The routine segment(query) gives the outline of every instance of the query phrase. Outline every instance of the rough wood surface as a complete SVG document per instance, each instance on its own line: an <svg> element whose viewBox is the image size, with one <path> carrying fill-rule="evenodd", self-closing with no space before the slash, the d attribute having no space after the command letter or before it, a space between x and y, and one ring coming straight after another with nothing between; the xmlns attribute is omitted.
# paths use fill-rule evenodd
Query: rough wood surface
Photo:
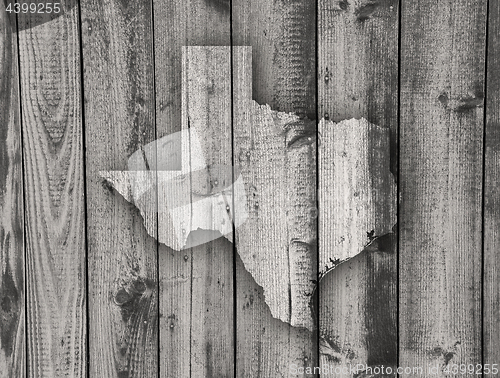
<svg viewBox="0 0 500 378"><path fill-rule="evenodd" d="M324 273L336 265L338 260L343 261L356 255L377 236L390 233L396 221L396 190L395 179L390 171L389 140L389 129L372 124L363 118L359 120L353 119L335 123L323 120L319 124L319 133L321 137L321 145L319 150L320 178L320 212L325 215L319 219L320 234L324 246L319 257L320 272Z"/></svg>
<svg viewBox="0 0 500 378"><path fill-rule="evenodd" d="M314 330L314 321L310 305L313 282L316 278L316 218L311 210L315 210L316 154L314 122L302 120L296 115L273 111L267 105L261 106L251 99L251 47L235 47L233 51L234 81L234 143L236 162L240 167L248 198L248 219L236 229L237 240L236 249L247 270L263 288L267 303L274 317L295 326ZM241 215L235 214L236 219Z"/></svg>
<svg viewBox="0 0 500 378"><path fill-rule="evenodd" d="M306 116L311 120L316 119L316 48L316 15L315 2L301 0L292 2L251 0L251 1L231 1L232 16L233 44L237 46L250 46L252 50L251 82L246 79L244 89L259 105L269 105L272 111L293 112L302 117ZM237 376L251 372L257 377L289 375L291 363L304 367L317 365L317 336L304 328L294 328L287 324L277 321L270 316L270 310L261 294L262 290L246 272L238 269L236 274L237 300ZM276 174L286 178L287 183L282 182L276 185L284 185L289 189L297 174L304 179L316 169L314 165L306 167L297 159L291 163L294 168ZM312 201L315 195L315 185L296 187L296 191L285 194L274 193L290 205L298 199L304 203ZM307 165L312 162L309 149L299 141L300 148L292 153L294 158L306 157ZM305 257L316 240L315 236L308 244L292 243L298 254ZM315 140L315 123L304 122L307 126L307 133ZM315 267L316 255L302 268ZM248 160L247 164L251 170L259 171L260 167ZM316 269L308 272L302 270L303 278L317 274ZM240 141L240 149L252 142L252 138ZM249 132L240 128L240 135L235 134L235 140ZM235 150L235 164L241 164L239 153ZM315 217L315 210L311 207L307 217ZM260 193L246 192L251 198ZM296 215L304 211L298 205ZM264 126L253 125L255 131ZM270 131L261 130L260 137ZM264 185L269 189L273 184L269 182ZM255 146L264 153L263 146ZM256 245L265 245L254 239ZM277 272L272 272L272 277L277 277ZM288 296L282 299L290 303ZM276 282L277 286L287 282ZM236 86L238 80L232 80ZM301 225L302 220L294 224ZM306 227L305 233L311 231ZM282 218L278 223L284 223Z"/></svg>
<svg viewBox="0 0 500 378"><path fill-rule="evenodd" d="M486 91L487 95L486 108L485 152L484 205L484 242L483 325L483 364L497 364L500 359L500 345L499 341L500 327L500 319L498 315L500 311L500 258L498 254L500 247L500 113L499 109L500 99L500 77L497 73L500 68L500 17L500 4L496 2L490 2L489 9L489 26L487 76L487 84Z"/></svg>
<svg viewBox="0 0 500 378"><path fill-rule="evenodd" d="M281 0L266 1L262 0L239 0L231 2L232 15L233 45L238 46L251 46L253 51L253 61L252 98L261 105L268 104L273 110L285 112L295 112L301 117L306 116L310 119L316 119L316 15L315 2L303 0L289 2Z"/></svg>
<svg viewBox="0 0 500 378"><path fill-rule="evenodd" d="M151 2L141 0L125 2L84 0L81 4L83 52L86 152L89 271L89 333L90 377L155 377L158 371L158 335L157 244L155 239L148 236L139 211L111 189L97 172L105 170L126 170L129 155L155 139L154 71L153 67ZM157 218L145 219L155 227Z"/></svg>
<svg viewBox="0 0 500 378"><path fill-rule="evenodd" d="M319 125L321 140L319 151L319 232L320 244L319 263L321 279L319 289L320 336L328 347L320 350L322 365L345 367L358 364L383 365L396 365L395 349L397 345L397 336L395 327L396 317L393 307L396 303L395 281L391 273L395 267L386 263L394 255L392 246L386 246L377 254L366 254L345 266L338 264L359 254L374 238L391 233L396 223L396 186L394 177L390 171L389 129L371 124L364 119L358 120L352 119L338 123L322 120ZM374 311L373 300L388 305L389 309ZM332 358L332 350L339 353Z"/></svg>
<svg viewBox="0 0 500 378"><path fill-rule="evenodd" d="M398 162L397 150L398 136L398 1L369 1L365 0L327 1L319 0L318 6L318 115L336 122L363 117L374 124L390 130L390 143L383 141L390 154L383 156L389 160L391 169L396 179ZM365 254L334 270L320 287L320 329L335 340L344 356L341 365L354 357L347 349L357 352L355 359L363 363L391 365L397 364L397 254L382 253L377 255ZM324 264L332 265L328 258L338 254L330 230L324 229L325 235L320 236L319 253L323 258L318 269L325 271ZM337 198L332 198L320 208L320 221L336 222L329 205L340 204L344 197L337 191ZM375 211L368 218L352 216L350 226L378 215ZM330 149L329 139L324 137L320 130L320 148ZM320 181L324 182L326 190L331 189L324 172L320 172ZM341 231L343 226L349 226L348 220L336 219ZM327 357L321 362L337 366L338 363ZM356 233L372 231L370 230L352 230ZM381 236L375 231L370 237ZM380 308L381 303L387 304Z"/></svg>
<svg viewBox="0 0 500 378"><path fill-rule="evenodd" d="M417 367L439 366L440 373L433 375L426 371L422 376L444 376L443 369L451 364L481 364L481 329L482 191L482 157L486 11L487 1L462 0L441 2L420 0L402 3L401 67L401 136L400 184L401 198L400 217L399 302L400 352L399 365Z"/></svg>
<svg viewBox="0 0 500 378"><path fill-rule="evenodd" d="M23 186L21 148L21 136L18 61L16 22L14 17L9 18L4 6L0 3L0 163L0 300L0 378L26 377L25 344L25 296L24 279L25 275L24 244L24 227Z"/></svg>
<svg viewBox="0 0 500 378"><path fill-rule="evenodd" d="M372 346L391 345L397 337L396 330L391 327L381 328L378 322L384 321L390 324L395 322L394 318L388 316L386 307L395 308L394 299L397 295L396 280L386 266L387 257L396 253L397 237L395 233L389 233L374 240L357 255L351 259L339 265L320 278L318 286L320 294L320 349L321 367L335 373L335 369L339 369L335 375L344 377L360 375L369 375L369 371L363 374L366 366L374 368L381 365L394 369L395 363L392 359L393 348L376 348ZM366 266L373 266L378 274L375 279L366 274ZM347 302L347 299L353 299L348 304L336 307L338 302ZM370 318L358 316L364 311L370 314ZM362 367L355 371L350 371L351 367L357 367L359 363ZM382 362L387 359L390 363ZM375 295L375 300L370 297Z"/></svg>
<svg viewBox="0 0 500 378"><path fill-rule="evenodd" d="M315 321L311 307L312 293L316 276L316 222L315 211L316 163L315 126L314 121L301 120L297 115L272 111L268 105L261 106L251 99L252 61L250 48L233 48L234 86L234 150L235 162L241 169L247 195L248 219L236 229L236 248L245 268L251 275L251 281L245 281L246 272L239 272L237 276L237 302L238 338L240 353L248 353L251 349L257 356L247 362L242 358L239 369L255 369L256 374L271 374L269 369L289 369L289 365L308 366L314 361L315 351L314 343L307 351L300 349L306 345L298 342L311 342ZM256 333L271 344L254 348L259 342L259 338L246 336L246 332ZM269 310L274 318L286 323L282 325L266 317ZM257 355L267 353L271 361ZM291 339L280 339L289 332ZM274 348L279 347L281 351L276 356ZM261 290L256 284L262 287L262 297L257 294ZM265 303L260 302L257 298L265 298ZM288 324L298 328L288 329ZM278 357L284 358L282 363Z"/></svg>
<svg viewBox="0 0 500 378"><path fill-rule="evenodd" d="M396 176L398 163L397 146L398 115L397 113L398 97L398 0L391 0L374 2L370 0L349 0L335 1L319 0L318 5L318 105L319 117L338 122L348 119L365 117L371 123L390 129L391 170Z"/></svg>
<svg viewBox="0 0 500 378"><path fill-rule="evenodd" d="M38 18L50 18L49 14L18 14L18 22L24 25L19 34L20 82L22 111L25 198L26 253L27 339L28 376L45 377L85 377L87 373L86 326L86 265L83 131L81 105L79 23L77 9L73 8L63 16L44 23L38 22ZM37 24L36 28L29 27L30 23ZM68 5L63 1L61 7Z"/></svg>
<svg viewBox="0 0 500 378"><path fill-rule="evenodd" d="M234 372L234 325L233 302L233 246L226 238L220 238L191 248L191 335L191 361L190 368L192 377L231 377ZM218 191L223 185L223 180L212 167L216 165L232 166L232 130L231 59L231 50L230 46L220 47L187 47L183 49L182 82L182 125L200 134L201 150L191 150L191 161L195 160L196 155L204 156L208 169L208 182L212 192ZM197 217L206 214L196 214L193 202L192 222ZM212 214L212 222L217 221L217 214ZM193 172L191 180L194 189L195 181ZM196 200L193 189L192 202ZM164 201L160 198L160 207ZM192 232L190 237L197 237Z"/></svg>
<svg viewBox="0 0 500 378"><path fill-rule="evenodd" d="M156 109L157 139L181 130L182 111L182 46L230 46L230 2L215 0L164 1L154 0ZM181 254L160 244L159 253L160 297L160 372L170 377L190 377L193 365L198 373L204 363L206 369L215 366L211 374L221 373L232 364L233 352L222 356L214 355L210 347L193 355L191 348L191 321L200 323L204 320L191 316L191 304L193 300L191 278L194 274L192 262L192 252L188 250ZM227 343L224 348L231 344L229 340L223 340L227 333L217 333L194 334L198 345L217 346ZM220 240L212 243L217 246L216 253L220 258L232 256L233 248L230 243ZM215 302L229 297L234 290L227 281L224 289L228 293L211 299L214 309L221 305ZM226 318L210 317L214 329L226 326ZM201 286L209 273L207 265L205 272L200 271L201 265L196 266L198 274L204 278L198 281ZM205 257L198 256L197 264L210 257L208 248ZM199 246L195 253L202 253ZM231 150L224 152L229 157ZM217 319L221 320L221 324L215 323ZM160 221L160 234L163 227ZM203 342L201 337L207 337ZM218 353L223 350L219 348Z"/></svg>
<svg viewBox="0 0 500 378"><path fill-rule="evenodd" d="M156 115L158 138L181 130L182 53L182 47L187 46L230 46L230 1L224 0L177 0L173 1L153 0L155 36L154 44L155 50Z"/></svg>
<svg viewBox="0 0 500 378"><path fill-rule="evenodd" d="M64 0L60 14L17 14L7 19L6 0L0 6L0 377L269 377L294 376L293 369L353 365L423 367L422 377L444 377L452 364L499 364L499 331L500 165L499 62L500 4L485 0L337 0L333 1L233 0ZM248 219L238 225L239 212L234 202L225 215L236 219L236 232L179 252L157 242L172 236L173 220L191 218L190 229L201 223L221 227L216 213L202 219L192 205L181 218L166 218L172 199L158 190L163 170L175 170L183 143L163 145L164 137L183 130L202 137L199 149L189 142L191 158L207 160L209 168L189 175L190 204L220 192L218 164L242 173L246 186ZM115 191L99 173L111 172L108 178L135 175L151 189L138 209ZM394 185L400 171L400 226L394 226ZM194 188L203 180L210 184L207 193ZM489 43L486 47L487 7L489 11ZM189 234L190 244L197 237L206 230Z"/></svg>

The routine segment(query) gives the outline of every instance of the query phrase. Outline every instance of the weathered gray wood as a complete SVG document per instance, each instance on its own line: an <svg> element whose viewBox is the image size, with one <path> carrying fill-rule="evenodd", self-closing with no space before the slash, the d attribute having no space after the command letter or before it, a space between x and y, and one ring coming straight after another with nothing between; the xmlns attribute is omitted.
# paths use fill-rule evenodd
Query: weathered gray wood
<svg viewBox="0 0 500 378"><path fill-rule="evenodd" d="M319 117L338 122L348 119L365 117L371 123L390 129L391 145L391 171L397 174L398 89L398 0L392 0L376 2L369 0L349 0L335 1L319 0L318 7L318 106Z"/></svg>
<svg viewBox="0 0 500 378"><path fill-rule="evenodd" d="M343 368L360 364L369 365L397 365L396 356L391 355L397 344L397 336L395 328L395 281L390 273L396 267L385 264L395 253L368 253L347 264L338 264L357 255L377 236L389 234L396 223L396 186L394 177L390 171L389 129L371 124L364 119L358 120L353 119L336 123L322 120L319 125L320 144L319 151L319 226L320 248L319 262L321 279L319 289L320 336L327 348L320 349L322 366ZM381 311L371 304L373 300L390 307ZM393 246L384 246L384 252L393 252ZM351 376L353 372L349 368L344 376ZM384 337L373 338L382 333ZM376 299L370 297L376 294Z"/></svg>
<svg viewBox="0 0 500 378"><path fill-rule="evenodd" d="M262 105L267 104L274 110L286 112L294 112L301 116L307 116L311 119L316 119L316 15L315 2L304 0L289 2L278 0L269 1L261 0L235 0L230 2L232 7L232 16L233 42L235 46L251 46L253 51L253 65L252 98Z"/></svg>
<svg viewBox="0 0 500 378"><path fill-rule="evenodd" d="M231 377L234 372L233 257L233 245L223 237L191 248L191 264L192 268L191 285L191 377ZM182 79L183 93L182 115L183 125L190 127L192 136L194 130L200 136L201 150L191 150L191 162L196 155L204 156L208 169L208 181L212 189L210 193L215 192L223 186L223 180L212 167L216 165L232 166L231 71L231 50L229 46L219 47L188 47L183 49L183 60ZM193 212L192 217L205 216L206 214L195 214L192 206ZM216 221L217 215L212 213L212 222ZM193 188L196 183L192 177ZM190 237L196 236L192 232Z"/></svg>
<svg viewBox="0 0 500 378"><path fill-rule="evenodd" d="M427 368L429 364L438 365L440 370L455 364L481 364L481 329L482 197L483 119L486 15L487 1L462 0L437 2L429 0L405 1L402 8L401 69L401 133L400 188L401 192L399 281L400 365ZM433 375L426 370L422 376L444 376L444 372Z"/></svg>
<svg viewBox="0 0 500 378"><path fill-rule="evenodd" d="M315 3L310 1L297 1L291 2L254 0L250 1L232 1L233 41L234 46L250 46L252 50L252 67L241 67L240 78L233 80L233 85L243 88L235 91L235 98L244 93L261 105L270 105L270 110L297 113L300 117L307 116L312 120L316 119L315 26L316 16ZM289 375L291 363L300 367L317 366L317 337L306 328L295 328L270 316L270 310L263 297L262 290L251 275L237 265L236 279L237 297L237 376L248 374L257 377ZM254 202L272 201L272 198L262 198L275 182L284 191L273 193L275 199L291 211L290 217L278 218L284 209L277 206L272 218L277 224L261 218L268 229L265 235L272 236L274 229L278 251L289 242L283 232L287 231L298 236L299 240L290 244L290 255L298 262L303 257L310 256L304 265L287 265L287 261L281 262L275 271L270 271L268 281L278 277L287 271L280 268L283 263L305 277L316 276L316 235L310 238L311 229L307 226L301 229L307 223L315 223L314 206L308 208L302 207L315 202L315 153L311 144L302 142L310 136L315 144L315 124L305 120L291 128L291 134L296 130L298 143L293 147L284 147L277 153L276 168L279 159L289 154L290 161L275 172L263 186L246 192ZM264 130L266 123L251 125L235 121L235 164L246 164L249 171L258 174L266 165L259 166L252 158L265 156L265 146L260 144L266 135L270 136L275 130ZM262 235L258 231L253 240L237 241L237 252L241 243L248 243L247 248L263 246L270 241L258 240ZM260 143L253 146L249 130L261 137ZM295 298L308 293L296 285ZM276 285L290 285L290 280L276 281ZM291 304L289 296L284 296L282 305ZM293 314L297 322L302 316L311 317L307 314ZM301 243L305 233L310 240ZM255 215L262 216L262 211L254 210ZM279 176L286 180L279 183Z"/></svg>
<svg viewBox="0 0 500 378"><path fill-rule="evenodd" d="M230 13L229 0L177 0L173 1L153 0L154 4L155 48L156 115L158 133L158 138L181 130L182 46L230 46Z"/></svg>
<svg viewBox="0 0 500 378"><path fill-rule="evenodd" d="M316 264L315 248L316 234L316 219L311 211L315 209L316 156L315 141L315 126L313 122L301 120L297 115L273 111L267 105L261 106L251 99L251 47L233 47L234 86L234 106L235 154L238 158L237 162L247 193L246 210L241 209L242 214L236 213L237 252L249 272L263 288L267 303L273 316L295 327L303 327L313 331L315 322L310 308L311 294L314 287Z"/></svg>
<svg viewBox="0 0 500 378"><path fill-rule="evenodd" d="M498 37L500 33L500 4L496 2L490 2L489 9L489 26L487 74L487 90L486 110L485 152L484 221L484 242L483 325L483 364L498 364L500 360L500 319L498 315L500 310L500 258L498 254L500 247L500 113L499 109L500 99L500 77L498 73L500 66L500 41Z"/></svg>
<svg viewBox="0 0 500 378"><path fill-rule="evenodd" d="M161 245L159 251L160 295L160 372L161 376L176 377L203 376L232 374L233 354L231 349L232 335L229 340L226 331L218 333L219 328L226 329L228 318L213 311L229 304L227 300L233 295L233 287L228 281L214 293L213 297L208 296L214 286L204 287L213 273L212 268L222 269L221 274L227 278L232 267L233 246L225 240L220 239L205 246L178 252ZM181 123L187 121L185 113L181 119L182 88L182 46L230 46L230 14L229 1L179 0L177 1L154 1L156 105L157 139L181 130ZM201 308L211 302L207 317L192 317L191 305L198 300L197 314L200 314ZM203 334L193 334L192 325L197 329L204 329ZM221 152L221 156L231 156L231 149ZM204 261L208 261L214 256L213 262L203 268ZM159 233L166 226L159 222ZM232 308L225 308L223 312L232 312ZM215 267L216 261L224 266ZM215 150L210 154L216 158ZM192 280L193 276L201 279ZM215 255L211 256L210 248ZM209 332L208 327L214 328Z"/></svg>
<svg viewBox="0 0 500 378"><path fill-rule="evenodd" d="M49 22L41 23L39 18L50 18L49 14L18 14L18 21L22 26L19 36L20 81L22 110L26 230L26 254L27 342L28 376L45 377L85 377L87 373L86 346L86 266L83 132L81 106L79 22L76 8ZM59 6L64 7L68 4L63 0ZM31 23L36 24L36 28L30 28Z"/></svg>
<svg viewBox="0 0 500 378"><path fill-rule="evenodd" d="M318 5L318 115L336 122L363 117L374 124L390 130L390 142L384 137L379 139L386 149L384 171L390 167L393 174L397 176L398 84L398 1L375 2L366 0L328 1L320 0ZM324 282L319 291L320 323L320 335L333 342L344 359L338 362L328 356L328 347L324 350L326 354L322 359L323 364L338 366L356 361L373 365L395 365L397 360L397 294L395 289L397 278L397 254L382 253L375 255L366 253L329 273L329 286ZM325 270L324 263L331 267L330 257L339 255L336 239L351 227L354 234L366 233L361 248L370 240L367 235L371 230L356 229L355 224L366 222L371 218L382 216L375 211L352 216L348 219L338 218L338 205L347 205L352 198L346 198L338 192L336 196L330 197L320 189L324 195L325 203L320 203L320 221L324 221L327 226L320 235L320 272ZM326 170L318 173L326 191L333 190L332 185L342 185L341 181L328 180L328 171L333 172L332 161L326 159L323 165ZM320 130L320 148L330 149L333 136L325 137ZM381 236L375 232L370 237ZM377 178L379 173L375 172L373 178ZM339 227L332 226L336 221ZM368 136L367 143L372 142Z"/></svg>
<svg viewBox="0 0 500 378"><path fill-rule="evenodd" d="M128 158L134 152L155 139L155 116L153 67L151 2L141 0L125 2L85 0L81 3L85 102L86 155L89 268L89 317L90 377L155 377L158 371L158 336L157 245L156 240L147 234L139 211L117 194L99 175L99 171L137 169L128 165ZM145 219L154 230L156 226L156 216Z"/></svg>
<svg viewBox="0 0 500 378"><path fill-rule="evenodd" d="M0 4L0 159L0 295L0 378L26 377L25 332L25 292L24 283L25 271L24 248L23 179L22 175L20 110L17 37L16 30L16 21L14 17L9 17L3 4Z"/></svg>
<svg viewBox="0 0 500 378"><path fill-rule="evenodd" d="M273 111L267 106L261 106L251 99L251 49L247 47L234 47L233 51L234 123L234 147L235 163L241 171L247 195L248 218L236 230L236 249L244 267L251 275L251 281L237 281L238 295L237 316L238 334L250 331L254 325L251 317L259 314L260 320L276 327L273 331L288 332L297 339L291 341L278 338L270 340L272 345L267 346L271 351L279 345L284 360L276 363L279 368L289 370L289 364L295 364L299 367L308 366L315 352L314 347L295 356L302 347L297 341L301 338L311 340L315 322L314 314L311 308L312 293L316 276L316 228L315 205L316 163L315 122L300 120L297 115ZM256 339L242 337L239 341L242 354L251 350L257 353L259 349L254 348ZM271 373L269 362L262 361L262 366L253 367L242 364L240 374L250 368L266 376ZM261 286L266 305L270 310L262 309L260 314L251 306L261 290L256 285ZM288 329L266 317L268 310L274 318L298 328ZM238 224L241 214L235 213ZM242 279L249 278L242 271ZM262 306L259 300L255 305Z"/></svg>
<svg viewBox="0 0 500 378"><path fill-rule="evenodd" d="M394 306L394 303L389 302L390 298L397 295L395 284L390 271L383 274L385 268L384 264L387 259L387 255L396 253L396 234L390 233L375 239L357 255L351 259L337 266L322 277L319 282L319 290L321 294L320 315L320 345L321 365L322 369L329 369L329 374L340 376L362 375L367 366L374 368L382 366L396 370L393 362L382 364L372 358L388 355L392 349L381 349L375 352L371 347L370 343L390 343L395 336L394 331L389 328L380 330L375 327L371 328L374 321L380 321L379 317L388 322L396 322L394 318L387 318L386 306ZM374 266L379 274L376 281L366 274L366 265ZM358 315L360 307L377 319L367 319ZM335 307L336 303L352 298L354 300L348 305ZM378 301L374 306L373 299L368 296L375 294ZM363 374L370 376L369 370ZM382 376L392 376L390 373ZM345 322L338 321L343 318ZM328 301L322 298L330 298Z"/></svg>

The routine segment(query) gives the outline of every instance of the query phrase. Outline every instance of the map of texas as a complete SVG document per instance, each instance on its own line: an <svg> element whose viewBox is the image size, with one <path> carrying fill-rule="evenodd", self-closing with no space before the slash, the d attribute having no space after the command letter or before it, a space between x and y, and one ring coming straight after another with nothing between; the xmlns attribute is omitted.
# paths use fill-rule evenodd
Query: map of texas
<svg viewBox="0 0 500 378"><path fill-rule="evenodd" d="M315 326L311 300L317 281L340 263L357 255L376 237L390 233L396 221L396 184L389 167L389 130L357 119L336 123L323 119L317 124L294 114L275 111L266 105L260 105L251 99L251 48L238 46L235 52L233 80L241 84L235 86L236 95L231 96L224 73L224 62L230 62L230 50L224 47L186 47L183 52L184 75L182 128L179 132L165 136L145 146L131 155L125 171L104 171L100 173L126 200L134 204L140 211L149 234L174 250L189 248L223 236L233 243L246 269L264 290L265 300L273 316L294 326L313 330ZM216 109L211 117L210 100L219 103L232 101L233 120L223 112L231 112L231 108ZM318 252L318 234L335 246L334 250ZM232 145L227 140L233 140L233 150L213 147ZM224 132L220 132L220 122L229 122ZM318 216L318 208L329 217ZM156 218L161 226L161 233L157 229Z"/></svg>

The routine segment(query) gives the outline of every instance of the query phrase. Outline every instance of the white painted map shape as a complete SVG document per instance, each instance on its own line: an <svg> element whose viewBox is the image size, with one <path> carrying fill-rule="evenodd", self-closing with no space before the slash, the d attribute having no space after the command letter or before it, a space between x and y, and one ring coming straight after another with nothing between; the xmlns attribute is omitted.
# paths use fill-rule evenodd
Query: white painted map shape
<svg viewBox="0 0 500 378"><path fill-rule="evenodd" d="M159 139L147 145L142 149L137 151L128 159L128 171L103 171L99 172L126 200L136 205L143 216L148 233L159 241L176 250L190 248L224 236L232 242L233 223L236 228L247 219L245 190L240 170L236 167L217 165L207 166L196 129L189 128ZM146 222L152 218L152 213L158 213L158 224L163 232L157 232L156 222ZM210 231L202 233L194 233L189 237L191 232L197 230ZM236 222L233 215L236 211L238 215ZM180 156L176 151L181 151Z"/></svg>

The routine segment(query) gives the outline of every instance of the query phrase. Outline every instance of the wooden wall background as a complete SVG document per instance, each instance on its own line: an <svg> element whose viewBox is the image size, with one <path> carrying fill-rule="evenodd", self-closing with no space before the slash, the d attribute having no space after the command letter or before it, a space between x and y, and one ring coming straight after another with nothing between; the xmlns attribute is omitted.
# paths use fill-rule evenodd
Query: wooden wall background
<svg viewBox="0 0 500 378"><path fill-rule="evenodd" d="M500 37L500 3L492 0L173 0L62 0L60 17L20 13L17 18L5 12L7 0L0 5L0 363L0 377L289 377L291 363L302 367L358 362L376 366L414 366L500 363L500 298L499 294L500 244ZM361 117L390 130L391 170L397 179L400 200L397 232L380 253L364 253L339 266L319 290L319 333L296 328L272 318L261 289L243 267L231 244L223 238L180 254L148 237L138 210L104 184L97 171L123 169L130 154L154 140L181 129L181 47L190 45L253 46L253 97L258 103L313 119L342 120ZM329 251L328 238L319 233L314 253ZM329 208L319 206L319 219L335 216ZM322 171L310 166L320 182Z"/></svg>

